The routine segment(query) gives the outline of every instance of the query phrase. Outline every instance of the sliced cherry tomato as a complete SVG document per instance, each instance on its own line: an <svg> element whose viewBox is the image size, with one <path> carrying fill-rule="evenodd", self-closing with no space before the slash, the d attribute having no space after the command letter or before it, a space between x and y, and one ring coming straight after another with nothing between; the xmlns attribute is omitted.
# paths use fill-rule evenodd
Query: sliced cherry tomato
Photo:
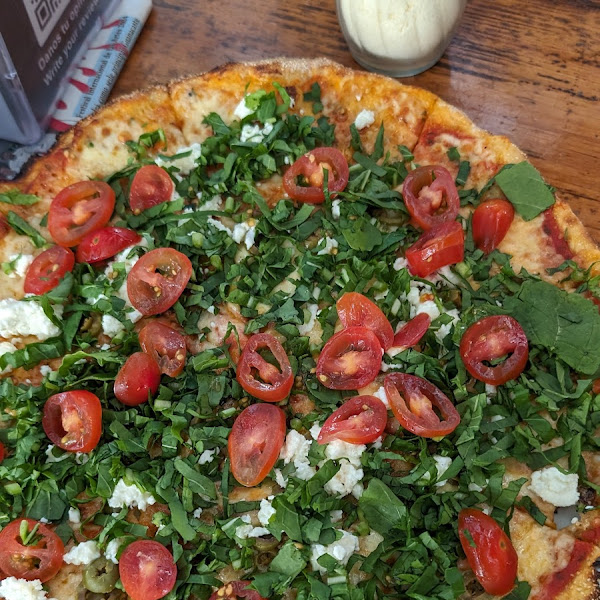
<svg viewBox="0 0 600 600"><path fill-rule="evenodd" d="M96 447L100 439L102 431L102 407L99 398L94 394L85 390L73 390L52 395L46 402L43 410L42 425L46 434L52 443L65 451L74 452L89 452Z"/></svg>
<svg viewBox="0 0 600 600"><path fill-rule="evenodd" d="M72 251L68 248L60 246L54 246L40 253L33 261L27 270L24 283L24 293L31 294L41 295L55 288L67 272L71 272L75 263L75 257Z"/></svg>
<svg viewBox="0 0 600 600"><path fill-rule="evenodd" d="M515 211L512 203L504 199L496 198L481 203L475 210L472 217L473 240L477 248L488 254L494 250L504 238L510 227L514 218Z"/></svg>
<svg viewBox="0 0 600 600"><path fill-rule="evenodd" d="M250 585L250 581L234 581L226 584L213 593L208 600L236 600L240 599L251 600L265 600L257 591L246 587Z"/></svg>
<svg viewBox="0 0 600 600"><path fill-rule="evenodd" d="M383 351L378 338L371 329L356 326L347 328L333 335L327 342L321 351L317 362L316 371L317 378L326 388L342 390L357 390L372 382L379 373Z"/></svg>
<svg viewBox="0 0 600 600"><path fill-rule="evenodd" d="M317 440L318 444L325 444L337 439L354 444L364 444L372 442L381 436L385 429L387 422L387 409L379 398L369 395L363 395L350 398L327 418L320 432Z"/></svg>
<svg viewBox="0 0 600 600"><path fill-rule="evenodd" d="M479 582L487 593L496 596L504 596L512 589L517 575L518 557L510 539L494 519L477 509L470 508L461 510L458 517L458 528L459 538L469 564Z"/></svg>
<svg viewBox="0 0 600 600"><path fill-rule="evenodd" d="M106 225L113 213L115 202L115 193L107 183L100 181L83 181L71 185L64 189L55 197L50 206L48 218L48 229L54 241L59 245L69 247L78 245L85 235Z"/></svg>
<svg viewBox="0 0 600 600"><path fill-rule="evenodd" d="M1 441L0 444L0 464L2 463L5 457L5 447L3 443Z"/></svg>
<svg viewBox="0 0 600 600"><path fill-rule="evenodd" d="M338 149L331 147L318 147L296 160L285 173L283 179L283 186L290 198L306 203L317 204L324 202L325 198L323 189L324 179L324 169L328 170L328 190L333 197L336 193L344 190L348 182L349 174L348 164L344 156Z"/></svg>
<svg viewBox="0 0 600 600"><path fill-rule="evenodd" d="M430 229L421 235L417 242L406 250L406 256L410 272L414 275L424 278L442 267L462 261L464 257L464 233L461 225L453 220Z"/></svg>
<svg viewBox="0 0 600 600"><path fill-rule="evenodd" d="M172 328L158 321L151 321L143 327L139 334L139 341L143 351L153 357L159 366L162 373L174 378L181 373L185 365L187 350L184 336Z"/></svg>
<svg viewBox="0 0 600 600"><path fill-rule="evenodd" d="M150 395L154 395L159 388L161 371L157 363L153 357L143 352L136 352L129 357L119 371L115 380L114 387L114 393L116 398L125 405L132 406L136 406L147 401Z"/></svg>
<svg viewBox="0 0 600 600"><path fill-rule="evenodd" d="M16 519L4 527L0 533L0 569L6 576L29 580L39 580L43 583L54 577L63 565L64 546L59 536L44 524L30 519ZM22 521L27 522L27 532L31 533L37 525L37 529L32 539L26 545L21 538Z"/></svg>
<svg viewBox="0 0 600 600"><path fill-rule="evenodd" d="M460 202L457 189L452 176L447 169L441 166L423 166L409 172L404 181L402 191L405 204L415 223L423 229L427 230L445 223L454 221L460 208Z"/></svg>
<svg viewBox="0 0 600 600"><path fill-rule="evenodd" d="M105 227L88 233L82 240L77 248L76 252L77 262L95 263L112 257L123 250L141 241L142 237L132 230L120 227Z"/></svg>
<svg viewBox="0 0 600 600"><path fill-rule="evenodd" d="M127 293L132 305L140 312L146 316L162 313L175 304L190 279L192 272L192 264L186 255L171 248L158 248L145 254L138 260L129 273L127 279Z"/></svg>
<svg viewBox="0 0 600 600"><path fill-rule="evenodd" d="M157 600L168 594L175 586L177 575L177 568L172 555L166 547L156 541L150 540L137 540L128 545L123 551L119 560L119 573L124 590L132 600Z"/></svg>
<svg viewBox="0 0 600 600"><path fill-rule="evenodd" d="M131 185L129 203L134 214L138 214L151 207L170 200L172 196L174 188L174 184L168 173L160 167L156 165L147 165L140 168L134 177Z"/></svg>
<svg viewBox="0 0 600 600"><path fill-rule="evenodd" d="M285 439L286 427L286 420L284 411L275 405L262 403L249 406L240 413L234 423L228 441L228 448L232 474L239 483L247 487L253 487L262 482L274 465L278 458Z"/></svg>
<svg viewBox="0 0 600 600"><path fill-rule="evenodd" d="M277 339L268 333L259 333L250 337L243 349L237 368L236 379L243 389L257 398L269 402L279 402L288 396L293 384L293 374L288 357L284 349ZM279 368L266 361L257 351L262 348L267 348L272 353L279 365ZM260 378L256 378L256 372Z"/></svg>
<svg viewBox="0 0 600 600"><path fill-rule="evenodd" d="M403 427L416 435L427 438L444 436L454 431L460 422L460 416L452 403L442 391L430 382L418 376L402 373L391 373L384 378L384 389L395 416Z"/></svg>
<svg viewBox="0 0 600 600"><path fill-rule="evenodd" d="M384 350L388 349L392 345L394 336L393 329L391 325L386 317L376 304L362 294L355 292L347 292L336 303L337 312L340 319L345 328L356 326L362 326L372 330L377 336Z"/></svg>
<svg viewBox="0 0 600 600"><path fill-rule="evenodd" d="M519 376L525 368L528 358L528 341L522 326L513 318L506 315L495 315L481 319L469 327L462 336L459 349L463 361L470 374L477 379L493 385L500 385ZM507 358L498 364L492 364L503 357Z"/></svg>
<svg viewBox="0 0 600 600"><path fill-rule="evenodd" d="M393 347L406 349L415 346L421 339L427 331L431 322L431 317L426 313L420 313L409 321L395 334L393 342Z"/></svg>

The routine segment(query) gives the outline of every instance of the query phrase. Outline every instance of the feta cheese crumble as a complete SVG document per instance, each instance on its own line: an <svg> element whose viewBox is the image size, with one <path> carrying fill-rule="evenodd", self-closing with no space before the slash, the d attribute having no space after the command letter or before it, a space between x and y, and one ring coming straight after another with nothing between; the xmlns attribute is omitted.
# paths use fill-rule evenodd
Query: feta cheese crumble
<svg viewBox="0 0 600 600"><path fill-rule="evenodd" d="M292 429L287 435L283 446L280 453L280 457L286 465L292 462L296 470L295 475L298 478L305 481L311 479L315 474L315 469L310 464L308 456L312 442L296 431Z"/></svg>
<svg viewBox="0 0 600 600"><path fill-rule="evenodd" d="M577 503L579 499L578 484L578 474L563 474L560 470L553 466L532 472L529 488L545 501L557 507L564 507L573 505Z"/></svg>
<svg viewBox="0 0 600 600"><path fill-rule="evenodd" d="M355 119L354 124L359 131L369 126L374 123L375 119L375 115L373 111L369 110L363 109L358 114Z"/></svg>
<svg viewBox="0 0 600 600"><path fill-rule="evenodd" d="M321 242L325 241L324 247L320 249L317 253L317 255L332 255L336 253L338 246L338 242L333 238L327 236L319 241L318 246L321 245Z"/></svg>
<svg viewBox="0 0 600 600"><path fill-rule="evenodd" d="M452 459L450 457L446 457L438 455L432 455L435 462L437 473L437 478L438 480L435 484L436 487L441 487L447 483L447 480L439 481L440 477L445 473L452 463Z"/></svg>
<svg viewBox="0 0 600 600"><path fill-rule="evenodd" d="M319 544L315 544L311 546L311 565L314 571L320 572L322 574L326 573L327 569L323 567L318 563L318 559L323 555L327 554L334 558L340 564L345 566L353 554L359 550L359 541L356 536L343 530L339 530L342 534L341 538L326 546Z"/></svg>
<svg viewBox="0 0 600 600"><path fill-rule="evenodd" d="M341 200L337 199L332 200L331 210L332 216L335 220L339 220L341 215L340 212L340 206Z"/></svg>
<svg viewBox="0 0 600 600"><path fill-rule="evenodd" d="M51 337L59 335L60 331L45 314L40 304L34 301L17 300L10 298L0 300L0 337L7 338L30 336L34 336L43 341ZM62 313L62 307L54 307L55 312L59 317Z"/></svg>
<svg viewBox="0 0 600 600"><path fill-rule="evenodd" d="M7 600L47 600L47 593L43 588L40 580L35 580L29 581L22 579L18 579L14 577L8 577L0 582L0 596Z"/></svg>
<svg viewBox="0 0 600 600"><path fill-rule="evenodd" d="M68 513L68 518L69 522L75 525L79 525L81 521L81 517L79 509L72 507L70 507Z"/></svg>
<svg viewBox="0 0 600 600"><path fill-rule="evenodd" d="M93 540L89 540L73 546L63 557L64 562L68 564L79 565L88 565L101 556L97 543Z"/></svg>
<svg viewBox="0 0 600 600"><path fill-rule="evenodd" d="M240 142L250 142L259 143L263 141L263 139L269 135L273 129L272 123L267 123L262 127L258 124L247 124L243 126L240 135Z"/></svg>
<svg viewBox="0 0 600 600"><path fill-rule="evenodd" d="M272 506L272 501L274 498L274 496L270 496L266 499L261 500L259 510L257 516L261 524L266 527L268 524L272 516L275 515L276 511Z"/></svg>
<svg viewBox="0 0 600 600"><path fill-rule="evenodd" d="M384 386L380 386L372 395L380 399L386 407L389 410L390 406Z"/></svg>
<svg viewBox="0 0 600 600"><path fill-rule="evenodd" d="M317 304L308 304L307 308L309 315L309 320L305 323L298 326L298 329L301 336L305 336L309 334L312 330L314 328L316 319L320 311Z"/></svg>
<svg viewBox="0 0 600 600"><path fill-rule="evenodd" d="M238 244L243 242L248 250L254 245L256 232L256 222L253 220L236 224L231 234L232 239Z"/></svg>
<svg viewBox="0 0 600 600"><path fill-rule="evenodd" d="M254 527L251 523L251 519L249 515L244 515L240 517L244 524L236 527L235 536L241 539L254 538L260 537L266 535L270 535L269 530L263 527Z"/></svg>
<svg viewBox="0 0 600 600"><path fill-rule="evenodd" d="M29 267L34 259L34 255L24 254L14 254L8 257L8 262L12 263L13 269L8 275L11 278L20 278L24 277Z"/></svg>
<svg viewBox="0 0 600 600"><path fill-rule="evenodd" d="M202 465L207 464L213 461L217 452L216 448L211 450L205 450L200 456L198 462L198 464Z"/></svg>
<svg viewBox="0 0 600 600"><path fill-rule="evenodd" d="M115 538L108 543L105 550L105 558L115 564L119 564L118 563L117 555L120 547L123 543L123 538Z"/></svg>
<svg viewBox="0 0 600 600"><path fill-rule="evenodd" d="M358 498L362 495L363 489L361 482L364 476L364 472L361 466L361 455L366 450L366 446L362 444L352 444L339 440L333 440L331 443L327 444L325 452L326 458L339 461L340 465L339 471L325 484L324 488L327 493L341 497L351 494Z"/></svg>
<svg viewBox="0 0 600 600"><path fill-rule="evenodd" d="M255 111L249 108L246 104L246 97L244 97L239 103L236 107L234 111L234 116L241 120L248 116L253 114Z"/></svg>
<svg viewBox="0 0 600 600"><path fill-rule="evenodd" d="M17 351L17 348L10 342L5 341L0 343L0 357L6 354L11 354ZM0 372L0 374L4 374L10 372L12 369L12 367L8 366Z"/></svg>
<svg viewBox="0 0 600 600"><path fill-rule="evenodd" d="M111 497L109 498L108 503L111 508L119 509L125 506L131 508L136 507L144 511L148 506L156 503L156 500L149 492L143 491L134 484L129 485L121 478L114 489Z"/></svg>
<svg viewBox="0 0 600 600"><path fill-rule="evenodd" d="M108 336L112 338L116 337L120 333L124 330L124 325L116 318L111 315L104 314L101 321L103 332Z"/></svg>
<svg viewBox="0 0 600 600"><path fill-rule="evenodd" d="M190 146L178 148L173 156L187 152L191 153L183 157L172 159L168 157L156 157L155 162L159 167L172 166L179 169L179 175L185 175L190 173L196 167L197 161L201 155L201 144L195 143Z"/></svg>

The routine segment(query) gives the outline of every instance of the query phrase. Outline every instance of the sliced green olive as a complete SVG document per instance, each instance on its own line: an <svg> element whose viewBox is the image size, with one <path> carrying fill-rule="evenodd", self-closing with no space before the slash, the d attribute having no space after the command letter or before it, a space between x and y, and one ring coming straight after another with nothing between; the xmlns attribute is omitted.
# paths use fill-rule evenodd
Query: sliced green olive
<svg viewBox="0 0 600 600"><path fill-rule="evenodd" d="M83 576L83 583L87 590L96 593L106 593L111 592L114 588L116 583L119 578L119 573L118 566L104 557L100 557L92 562L85 570Z"/></svg>

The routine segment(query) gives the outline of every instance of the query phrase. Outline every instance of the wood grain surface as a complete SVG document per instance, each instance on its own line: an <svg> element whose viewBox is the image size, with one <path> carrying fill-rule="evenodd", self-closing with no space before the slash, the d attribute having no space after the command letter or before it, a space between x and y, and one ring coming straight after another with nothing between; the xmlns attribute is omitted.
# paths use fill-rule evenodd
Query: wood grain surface
<svg viewBox="0 0 600 600"><path fill-rule="evenodd" d="M426 72L402 81L426 88L465 111L476 124L494 133L506 135L526 152L545 177L569 202L596 240L600 243L600 0L494 0L469 0L462 22L449 48L438 64ZM348 66L361 68L350 55L337 21L334 0L310 0L302 2L274 0L154 0L154 9L114 88L112 97L153 84L205 71L230 61L244 61L281 56L302 57L325 56Z"/></svg>

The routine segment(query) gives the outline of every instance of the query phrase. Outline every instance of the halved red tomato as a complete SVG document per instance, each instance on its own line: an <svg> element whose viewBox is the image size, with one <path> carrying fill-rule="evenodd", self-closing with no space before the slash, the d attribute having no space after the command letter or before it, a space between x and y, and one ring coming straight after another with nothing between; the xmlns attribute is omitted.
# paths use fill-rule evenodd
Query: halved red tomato
<svg viewBox="0 0 600 600"><path fill-rule="evenodd" d="M488 254L494 250L504 238L510 227L514 218L515 211L512 203L505 199L497 198L483 202L477 207L473 213L472 220L473 240L477 248Z"/></svg>
<svg viewBox="0 0 600 600"><path fill-rule="evenodd" d="M507 315L495 315L481 319L469 327L462 336L459 349L461 357L467 369L472 376L486 383L494 385L500 385L519 376L525 368L528 358L528 340L522 327L514 318ZM496 362L503 357L507 357L500 363Z"/></svg>
<svg viewBox="0 0 600 600"><path fill-rule="evenodd" d="M134 214L138 214L151 207L167 201L171 199L174 188L174 184L168 173L163 169L156 165L147 165L140 168L134 177L131 185L129 203Z"/></svg>
<svg viewBox="0 0 600 600"><path fill-rule="evenodd" d="M0 533L0 571L7 576L30 581L38 579L43 583L54 577L63 565L64 546L59 536L44 524L30 519L16 519L4 527ZM25 521L27 534L31 533L36 526L35 538L25 544L21 536Z"/></svg>
<svg viewBox="0 0 600 600"><path fill-rule="evenodd" d="M406 256L410 272L414 275L424 278L442 267L462 261L464 257L464 234L461 224L455 221L451 221L432 228L421 235L417 242L406 250Z"/></svg>
<svg viewBox="0 0 600 600"><path fill-rule="evenodd" d="M402 348L404 349L412 347L418 343L427 331L431 322L431 317L426 313L419 313L414 318L409 321L395 334L392 346L395 348Z"/></svg>
<svg viewBox="0 0 600 600"><path fill-rule="evenodd" d="M447 169L441 166L423 166L409 172L403 183L402 194L407 208L414 222L423 229L427 230L445 223L454 221L460 208L460 202L457 189L452 176Z"/></svg>
<svg viewBox="0 0 600 600"><path fill-rule="evenodd" d="M166 595L174 588L177 577L177 568L173 556L166 547L156 541L150 540L137 540L128 545L123 551L119 560L119 573L124 590L132 600L158 600Z"/></svg>
<svg viewBox="0 0 600 600"><path fill-rule="evenodd" d="M47 399L43 409L42 425L45 432L52 443L65 451L74 452L89 452L96 447L100 439L102 431L102 407L99 398L94 394L85 390L73 390L56 394Z"/></svg>
<svg viewBox="0 0 600 600"><path fill-rule="evenodd" d="M37 256L28 268L26 274L24 284L24 292L28 294L33 294L40 295L48 292L56 287L67 272L71 272L75 263L75 257L73 253L70 249L57 245L47 249Z"/></svg>
<svg viewBox="0 0 600 600"><path fill-rule="evenodd" d="M316 374L318 379L326 388L342 390L357 390L372 382L380 371L383 350L377 336L371 329L356 326L347 328L333 335L327 342L321 351L316 367Z"/></svg>
<svg viewBox="0 0 600 600"><path fill-rule="evenodd" d="M384 389L393 412L403 428L417 435L428 438L445 436L454 431L460 422L460 416L452 403L442 391L430 382L418 376L402 373L391 373L384 378Z"/></svg>
<svg viewBox="0 0 600 600"><path fill-rule="evenodd" d="M286 427L286 421L285 414L282 409L272 404L264 404L260 403L249 406L240 413L234 423L228 439L228 449L232 474L239 483L247 487L253 487L262 482L274 465L278 458L285 439Z"/></svg>
<svg viewBox="0 0 600 600"><path fill-rule="evenodd" d="M216 591L210 596L209 600L236 600L240 599L253 600L265 600L257 591L246 587L250 585L250 581L233 581L224 585Z"/></svg>
<svg viewBox="0 0 600 600"><path fill-rule="evenodd" d="M268 333L259 333L250 337L243 349L237 368L236 379L245 391L262 400L269 402L279 402L288 396L293 384L293 374L288 357L284 349L277 339ZM273 355L278 364L279 368L268 362L257 352L266 347ZM256 378L257 373L260 379Z"/></svg>
<svg viewBox="0 0 600 600"><path fill-rule="evenodd" d="M129 357L119 371L114 383L114 393L116 398L125 405L132 406L136 406L147 401L150 395L154 395L159 388L161 371L157 363L153 357L143 352L136 352Z"/></svg>
<svg viewBox="0 0 600 600"><path fill-rule="evenodd" d="M162 373L174 378L181 373L185 365L187 350L184 336L174 329L159 321L151 321L145 325L139 333L139 341L143 351L151 356L157 363Z"/></svg>
<svg viewBox="0 0 600 600"><path fill-rule="evenodd" d="M362 294L355 292L347 292L336 303L337 312L340 319L345 328L356 326L362 326L372 330L377 336L384 350L392 346L394 336L393 329L387 318L378 306Z"/></svg>
<svg viewBox="0 0 600 600"><path fill-rule="evenodd" d="M113 213L115 202L115 193L107 183L100 181L81 181L65 188L55 197L50 206L48 217L48 229L54 241L61 246L71 247L79 244L85 235L106 225Z"/></svg>
<svg viewBox="0 0 600 600"><path fill-rule="evenodd" d="M129 273L127 279L127 293L132 305L140 312L146 316L162 313L175 304L190 279L192 272L192 264L186 255L171 248L157 248L145 254L138 260Z"/></svg>
<svg viewBox="0 0 600 600"><path fill-rule="evenodd" d="M373 442L383 434L387 423L387 409L379 398L369 395L363 395L350 398L327 418L317 438L318 444L325 444L337 439L354 444L364 444Z"/></svg>
<svg viewBox="0 0 600 600"><path fill-rule="evenodd" d="M125 249L141 241L142 237L132 230L120 227L105 227L89 233L81 240L76 252L77 261L81 262L94 263L105 260L115 255Z"/></svg>
<svg viewBox="0 0 600 600"><path fill-rule="evenodd" d="M292 199L307 203L318 204L324 202L325 198L323 189L324 179L324 170L328 170L328 190L333 197L336 193L344 190L348 182L349 174L348 164L344 156L338 149L331 147L318 147L296 160L285 173L283 179L283 185L286 192Z"/></svg>
<svg viewBox="0 0 600 600"><path fill-rule="evenodd" d="M470 508L461 510L458 517L458 528L459 538L469 564L479 582L487 593L496 596L504 596L512 589L517 575L518 557L510 539L494 519L477 509Z"/></svg>

